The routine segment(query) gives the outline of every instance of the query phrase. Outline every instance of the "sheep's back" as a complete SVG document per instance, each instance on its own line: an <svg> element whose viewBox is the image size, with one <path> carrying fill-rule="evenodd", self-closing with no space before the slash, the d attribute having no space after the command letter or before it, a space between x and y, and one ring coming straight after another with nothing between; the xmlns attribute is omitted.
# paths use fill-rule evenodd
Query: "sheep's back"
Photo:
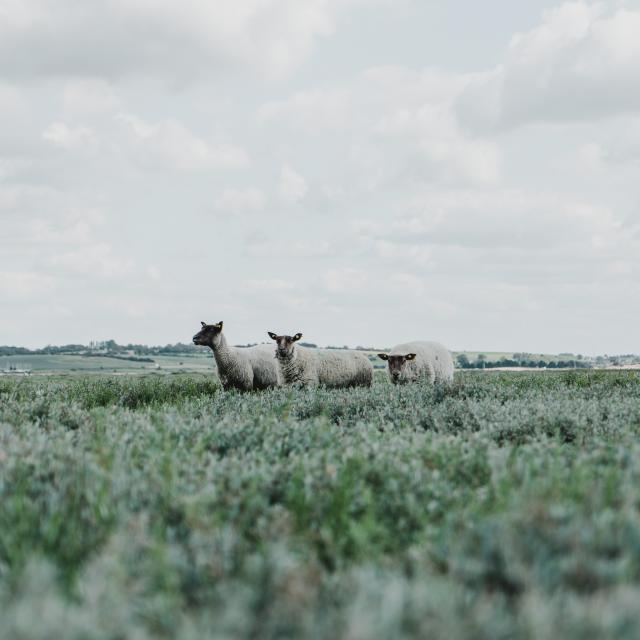
<svg viewBox="0 0 640 640"><path fill-rule="evenodd" d="M254 382L260 387L278 386L279 382L279 367L275 355L275 347L271 344L265 343L250 347L237 349L248 361L253 369L254 377Z"/></svg>
<svg viewBox="0 0 640 640"><path fill-rule="evenodd" d="M371 384L373 368L368 358L363 353L333 350L316 350L316 354L318 366L318 379L319 383L329 387L345 387L357 385L367 385Z"/></svg>

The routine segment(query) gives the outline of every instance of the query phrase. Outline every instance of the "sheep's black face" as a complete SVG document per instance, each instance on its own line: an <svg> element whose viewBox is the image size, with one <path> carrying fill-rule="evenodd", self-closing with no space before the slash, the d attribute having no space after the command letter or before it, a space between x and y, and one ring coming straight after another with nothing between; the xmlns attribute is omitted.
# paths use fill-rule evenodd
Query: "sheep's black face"
<svg viewBox="0 0 640 640"><path fill-rule="evenodd" d="M407 363L413 361L417 355L413 353L403 355L389 355L381 353L377 355L383 360L387 361L388 365L389 375L393 383L396 384L403 382L405 377L402 373L406 373L406 367Z"/></svg>
<svg viewBox="0 0 640 640"><path fill-rule="evenodd" d="M212 346L217 338L222 332L223 323L222 321L216 324L209 325L201 321L202 328L193 338L193 343L202 346Z"/></svg>
<svg viewBox="0 0 640 640"><path fill-rule="evenodd" d="M280 358L287 359L292 357L294 353L295 342L301 339L302 334L298 333L293 336L277 335L272 332L268 332L268 334L276 343L276 356Z"/></svg>

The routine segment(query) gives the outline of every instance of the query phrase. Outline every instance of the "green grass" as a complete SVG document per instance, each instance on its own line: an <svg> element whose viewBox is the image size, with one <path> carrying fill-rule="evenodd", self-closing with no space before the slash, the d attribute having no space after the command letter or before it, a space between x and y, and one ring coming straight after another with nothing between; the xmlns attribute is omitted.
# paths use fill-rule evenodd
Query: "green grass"
<svg viewBox="0 0 640 640"><path fill-rule="evenodd" d="M640 376L633 372L569 371L553 373L461 373L452 388L393 387L379 374L372 389L306 391L282 389L252 394L222 393L210 375L0 378L0 637L5 638L447 638L638 638L640 631Z"/></svg>

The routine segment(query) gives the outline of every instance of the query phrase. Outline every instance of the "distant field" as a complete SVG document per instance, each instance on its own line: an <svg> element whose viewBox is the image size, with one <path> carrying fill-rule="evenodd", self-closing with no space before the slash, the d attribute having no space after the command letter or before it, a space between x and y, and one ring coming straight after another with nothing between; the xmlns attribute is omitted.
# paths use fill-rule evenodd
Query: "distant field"
<svg viewBox="0 0 640 640"><path fill-rule="evenodd" d="M210 374L87 375L83 372L0 379L0 638L214 638L418 639L561 639L609 638L634 640L640 636L640 373L577 370L539 373L461 372L450 389L417 385L394 388L380 372L371 390L273 390L261 393L223 393Z"/></svg>
<svg viewBox="0 0 640 640"><path fill-rule="evenodd" d="M89 357L78 355L38 355L0 356L0 371L5 370L12 366L19 369L28 369L35 374L68 372L97 373L139 373L158 371L167 373L180 372L198 372L215 371L215 362L212 354L205 352L201 354L167 355L157 355L149 356L154 362L139 362L101 356ZM490 361L513 357L513 353L501 352L482 352ZM377 368L381 369L385 368L385 363L377 358L377 351L365 351ZM562 357L546 354L532 354L533 360L558 361ZM464 352L472 363L481 352ZM463 352L454 352L454 357Z"/></svg>
<svg viewBox="0 0 640 640"><path fill-rule="evenodd" d="M201 354L175 355L157 355L149 356L154 362L138 362L117 358L96 356L88 357L77 355L36 355L0 356L0 371L7 370L11 367L29 370L34 374L74 372L89 373L139 373L158 372L162 373L215 372L216 368L213 353L205 353ZM376 366L381 368L385 365L380 359L374 358Z"/></svg>
<svg viewBox="0 0 640 640"><path fill-rule="evenodd" d="M459 352L453 352L454 358L462 353L467 356L471 362L475 362L480 354L484 355L488 361L498 361L504 359L509 359L513 358L514 352L503 352L481 351L463 351ZM563 360L574 358L576 356L562 356L555 354L531 354L527 353L527 358L536 361L542 360L546 362L557 362Z"/></svg>
<svg viewBox="0 0 640 640"><path fill-rule="evenodd" d="M212 355L207 354L200 356L152 356L153 362L140 362L108 357L87 357L79 355L36 355L0 356L0 370L5 370L12 366L16 368L30 370L34 373L75 372L92 373L140 373L159 370L168 372L179 371L190 371L195 372L215 369Z"/></svg>

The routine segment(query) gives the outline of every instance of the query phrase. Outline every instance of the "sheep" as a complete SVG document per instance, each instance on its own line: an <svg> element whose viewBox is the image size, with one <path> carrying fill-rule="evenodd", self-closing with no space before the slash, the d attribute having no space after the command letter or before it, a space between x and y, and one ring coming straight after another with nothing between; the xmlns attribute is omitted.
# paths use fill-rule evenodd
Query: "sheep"
<svg viewBox="0 0 640 640"><path fill-rule="evenodd" d="M277 343L276 352L276 358L279 364L283 383L303 387L316 387L320 385L333 388L338 388L360 386L371 386L373 375L373 365L363 353L305 348L295 344L303 336L300 332L293 336L277 335L271 331L267 333Z"/></svg>
<svg viewBox="0 0 640 640"><path fill-rule="evenodd" d="M388 368L391 381L395 384L415 381L421 379L426 379L432 384L437 383L449 383L453 380L454 370L454 363L450 353L441 343L416 341L397 345L387 354L383 353L377 354L380 358L388 362Z"/></svg>
<svg viewBox="0 0 640 640"><path fill-rule="evenodd" d="M245 391L264 389L281 385L279 367L273 355L273 349L268 343L246 348L230 347L227 343L226 339L222 332L223 321L212 325L201 322L202 328L193 338L194 345L209 346L213 351L223 389L228 390L232 388Z"/></svg>

